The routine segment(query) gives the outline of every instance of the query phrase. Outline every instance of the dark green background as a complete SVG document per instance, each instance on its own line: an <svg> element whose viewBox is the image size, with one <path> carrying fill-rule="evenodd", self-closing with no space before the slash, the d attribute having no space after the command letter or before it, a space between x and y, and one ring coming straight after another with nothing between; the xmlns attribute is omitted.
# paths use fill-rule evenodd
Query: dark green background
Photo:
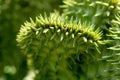
<svg viewBox="0 0 120 80"><path fill-rule="evenodd" d="M27 20L29 21L30 16L34 20L36 16L40 15L38 14L43 14L45 12L49 13L54 11L55 10L61 11L62 10L58 7L62 4L62 0L0 0L0 80L22 80L26 74L28 69L27 70L26 63L26 59L24 55L22 53L17 45L16 38L16 36L19 31L20 26Z"/></svg>

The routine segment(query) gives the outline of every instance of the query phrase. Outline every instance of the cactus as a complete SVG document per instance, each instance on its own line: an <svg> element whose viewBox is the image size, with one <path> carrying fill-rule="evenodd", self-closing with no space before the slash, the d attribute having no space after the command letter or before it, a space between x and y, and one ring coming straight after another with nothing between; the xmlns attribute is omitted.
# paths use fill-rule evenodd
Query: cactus
<svg viewBox="0 0 120 80"><path fill-rule="evenodd" d="M24 53L27 57L28 65L29 69L33 69L35 72L35 76L34 80L118 80L120 79L119 74L120 76L119 65L120 61L119 58L120 53L119 46L120 48L119 38L120 31L119 25L120 27L119 6L119 1L117 0L104 0L100 1L88 0L83 1L81 0L64 0L65 5L60 6L64 8L65 8L62 14L58 12L50 13L49 17L45 12L44 16L41 15L35 18L37 19L34 22L30 17L30 22L26 21L22 26L19 33L18 32L17 38L18 46L20 46Z"/></svg>
<svg viewBox="0 0 120 80"><path fill-rule="evenodd" d="M110 26L111 28L111 22L114 18L115 20L115 15L119 13L120 9L119 2L119 0L64 0L64 5L60 6L65 10L63 10L63 14L68 16L72 16L76 17L80 19L84 22L85 21L92 22L90 23L95 24L96 27L101 27L104 31L105 29L104 33Z"/></svg>
<svg viewBox="0 0 120 80"><path fill-rule="evenodd" d="M93 55L99 56L98 52L98 47L97 45L101 38L102 33L101 33L99 29L94 30L94 27L91 25L85 24L81 24L80 21L75 20L74 21L72 17L70 21L69 20L67 17L61 16L57 13L55 14L50 14L50 16L48 18L45 14L44 18L43 16L37 17L35 23L31 18L31 22L27 22L21 27L20 32L18 35L17 40L19 42L19 46L23 49L25 53L28 57L28 63L29 67L33 67L39 71L40 71L39 74L40 75L42 76L39 76L38 80L58 80L56 79L65 80L67 79L72 80L77 80L77 76L79 72L75 71L74 68L76 69L76 68L80 66L75 66L72 64L79 64L75 61L83 60L84 63L81 64L85 65L87 62L92 61L97 63L97 60L90 60L90 56L94 58L94 59L98 59ZM79 56L84 56L83 59ZM92 53L94 54L90 54L89 51ZM84 66L80 68L84 68ZM74 71L74 72L72 71L73 69ZM88 56L89 54L89 58Z"/></svg>
<svg viewBox="0 0 120 80"><path fill-rule="evenodd" d="M120 16L119 18L120 12L120 1L118 0L84 0L86 1L80 0L64 0L64 5L60 6L65 10L63 10L63 14L67 16L73 16L78 18L82 20L82 21L86 21L90 22L95 25L96 29L97 28L99 27L103 32L102 40L111 41L107 44L103 46L105 47L101 48L102 52L101 51L102 55L102 56L100 60L103 60L105 62L110 63L111 68L108 68L106 71L110 72L109 71L113 72L113 77L118 76L120 75L119 72L120 71L119 66L120 66L119 64L120 60L119 57L120 49L119 51L120 47L119 39L120 35L119 37L120 31L119 33L120 27L119 29L120 23L119 24L120 20ZM105 64L104 66L106 66ZM114 78L112 79L114 80ZM118 78L119 80L119 77Z"/></svg>

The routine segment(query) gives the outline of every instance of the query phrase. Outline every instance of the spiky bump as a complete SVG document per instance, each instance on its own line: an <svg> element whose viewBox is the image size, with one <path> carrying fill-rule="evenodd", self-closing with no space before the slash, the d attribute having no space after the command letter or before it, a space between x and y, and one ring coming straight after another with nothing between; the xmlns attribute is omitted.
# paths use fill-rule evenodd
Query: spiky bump
<svg viewBox="0 0 120 80"><path fill-rule="evenodd" d="M107 49L102 51L105 51L103 52L104 54L101 59L102 60L105 62L105 61L111 65L111 72L115 73L113 74L113 78L116 77L118 78L116 79L120 79L119 75L120 75L119 71L120 73L120 14L118 14L120 13L116 14L114 19L111 21L112 27L109 28L109 33L107 35L107 40L109 40L110 41L106 47Z"/></svg>
<svg viewBox="0 0 120 80"><path fill-rule="evenodd" d="M31 22L27 22L22 26L18 35L17 38L18 45L24 50L24 52L28 58L28 66L33 67L35 67L36 70L37 68L39 72L38 80L58 80L56 79L63 80L67 80L65 79L72 80L76 80L80 78L76 76L81 74L83 73L75 72L77 71L73 69L75 69L78 67L74 67L73 64L77 64L76 60L84 60L83 63L88 64L85 62L94 61L92 62L97 62L97 58L99 54L95 54L98 52L100 52L98 49L98 42L100 41L102 33L101 32L99 29L94 30L94 28L93 26L86 23L82 24L77 20L73 20L73 18L70 19L64 16L60 16L58 13L54 13L47 17L45 13L44 18L43 16L37 17L35 23L31 18ZM86 56L87 59L84 58L79 56L82 55ZM93 59L91 59L91 57L95 58ZM97 56L95 57L92 56ZM64 72L64 76L63 74Z"/></svg>
<svg viewBox="0 0 120 80"><path fill-rule="evenodd" d="M111 33L107 34L108 37L110 37L111 40L111 46L108 49L112 51L111 55L109 55L112 59L111 61L109 58L106 58L107 61L111 62L112 64L118 65L116 69L119 69L120 70L120 67L119 66L120 66L120 15L118 14L118 15L116 15L116 20L112 20L112 23L113 23L113 27L110 28L109 31ZM112 56L111 56L112 55Z"/></svg>
<svg viewBox="0 0 120 80"><path fill-rule="evenodd" d="M63 14L65 15L72 16L76 17L80 19L84 22L85 21L91 22L93 24L97 26L95 27L100 27L104 30L109 29L107 28L111 27L111 22L114 18L115 20L115 15L120 12L120 3L119 5L120 1L118 0L64 0L64 5L60 6L63 8L64 8L64 12Z"/></svg>

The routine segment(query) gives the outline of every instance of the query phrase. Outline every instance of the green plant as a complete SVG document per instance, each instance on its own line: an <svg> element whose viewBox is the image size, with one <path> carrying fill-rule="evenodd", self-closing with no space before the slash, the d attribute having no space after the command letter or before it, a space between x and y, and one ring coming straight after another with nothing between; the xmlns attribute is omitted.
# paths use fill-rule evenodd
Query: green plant
<svg viewBox="0 0 120 80"><path fill-rule="evenodd" d="M22 26L18 35L17 36L18 45L19 45L27 57L28 65L29 69L33 69L35 72L35 80L118 80L120 79L119 75L120 75L119 65L120 59L119 61L120 46L119 39L120 29L119 27L120 23L120 19L119 15L120 10L119 1L117 0L104 0L100 1L88 0L64 0L65 4L60 7L64 8L63 14L59 14L59 12L50 13L49 17L45 12L45 15L43 16L36 17L36 19L34 22L31 18L29 22L25 22Z"/></svg>

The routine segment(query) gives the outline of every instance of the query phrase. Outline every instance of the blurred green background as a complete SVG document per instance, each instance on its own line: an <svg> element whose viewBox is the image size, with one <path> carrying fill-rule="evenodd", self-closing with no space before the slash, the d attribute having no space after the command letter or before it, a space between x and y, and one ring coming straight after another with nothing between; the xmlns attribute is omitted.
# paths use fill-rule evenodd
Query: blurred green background
<svg viewBox="0 0 120 80"><path fill-rule="evenodd" d="M20 50L18 46L17 48L16 36L19 31L21 24L23 24L26 20L30 21L29 20L30 17L34 19L35 19L36 16L39 16L39 14L43 14L45 12L49 13L54 11L55 10L61 11L62 10L58 7L61 5L62 5L62 0L0 0L0 80L23 80L23 79L26 75L28 70L26 64L26 59L25 57Z"/></svg>

